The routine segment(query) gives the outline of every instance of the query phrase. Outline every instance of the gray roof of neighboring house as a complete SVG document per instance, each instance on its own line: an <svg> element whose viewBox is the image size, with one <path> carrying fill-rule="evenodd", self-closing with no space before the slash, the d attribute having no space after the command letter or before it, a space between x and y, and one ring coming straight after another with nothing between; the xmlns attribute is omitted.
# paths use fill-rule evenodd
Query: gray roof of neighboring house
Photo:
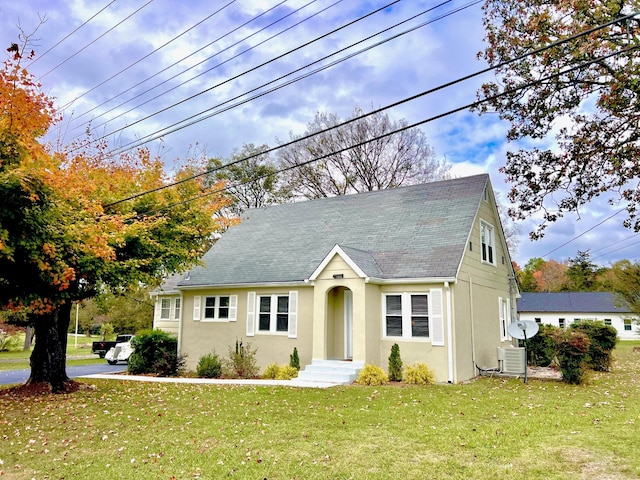
<svg viewBox="0 0 640 480"><path fill-rule="evenodd" d="M468 177L370 192L274 206L245 211L239 224L230 228L203 257L204 266L196 267L178 284L182 287L297 282L307 280L336 244L371 278L388 279L419 278L455 278L489 177L483 174Z"/></svg>
<svg viewBox="0 0 640 480"><path fill-rule="evenodd" d="M517 308L518 312L562 312L585 313L628 313L632 312L628 308L617 305L616 297L613 293L605 292L553 292L547 293L527 292L523 292L517 303Z"/></svg>

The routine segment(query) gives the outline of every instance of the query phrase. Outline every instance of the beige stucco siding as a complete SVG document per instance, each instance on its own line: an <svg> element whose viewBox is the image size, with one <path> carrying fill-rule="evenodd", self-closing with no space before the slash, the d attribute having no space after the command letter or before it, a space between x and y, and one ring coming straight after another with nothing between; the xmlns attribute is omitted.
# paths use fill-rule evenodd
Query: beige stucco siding
<svg viewBox="0 0 640 480"><path fill-rule="evenodd" d="M408 365L420 362L426 364L434 374L437 382L443 383L449 381L448 343L447 328L448 316L444 283L435 284L401 285L378 285L378 304L377 327L379 338L379 358L380 366L387 371L388 367L388 358L391 352L391 348L394 343L398 344L403 364ZM444 315L443 322L445 338L444 346L434 346L431 339L413 339L385 337L383 320L384 316L382 298L385 293L425 293L429 295L433 289L441 290L443 294L443 311Z"/></svg>
<svg viewBox="0 0 640 480"><path fill-rule="evenodd" d="M256 355L261 372L269 363L287 364L295 346L298 350L301 366L310 363L312 352L312 322L313 288L304 286L289 287L195 290L184 291L184 309L181 336L181 353L187 353L187 369L195 369L200 357L214 351L221 357L226 357L230 347L234 347L237 339L248 343L257 350ZM257 326L253 336L247 336L247 300L249 292L255 292L257 296L279 294L285 295L292 291L297 291L298 296L297 309L297 338L290 338L286 332L274 334L259 332ZM194 297L199 296L204 297L215 295L237 295L236 321L193 321Z"/></svg>
<svg viewBox="0 0 640 480"><path fill-rule="evenodd" d="M483 367L497 367L497 347L510 344L509 340L501 341L500 310L500 298L508 302L511 309L509 316L513 318L512 312L515 311L515 291L509 290L512 273L509 254L506 250L499 221L490 197L489 201L482 200L477 218L474 224L454 289L455 334L456 348L456 361L460 378L470 378L475 372L474 362ZM482 220L494 228L495 238L494 246L495 264L490 264L482 261L481 236L481 224Z"/></svg>

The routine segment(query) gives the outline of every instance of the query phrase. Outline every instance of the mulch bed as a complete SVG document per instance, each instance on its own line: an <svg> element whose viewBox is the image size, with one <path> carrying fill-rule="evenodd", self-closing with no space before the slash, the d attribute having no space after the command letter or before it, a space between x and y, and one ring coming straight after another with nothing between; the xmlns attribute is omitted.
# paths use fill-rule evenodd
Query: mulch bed
<svg viewBox="0 0 640 480"><path fill-rule="evenodd" d="M50 383L33 383L31 384L25 384L7 388L0 389L0 397L8 397L14 399L18 399L39 396L46 396L52 394ZM74 393L80 390L88 388L92 388L92 386L71 380L65 383L63 391L57 392L63 394Z"/></svg>

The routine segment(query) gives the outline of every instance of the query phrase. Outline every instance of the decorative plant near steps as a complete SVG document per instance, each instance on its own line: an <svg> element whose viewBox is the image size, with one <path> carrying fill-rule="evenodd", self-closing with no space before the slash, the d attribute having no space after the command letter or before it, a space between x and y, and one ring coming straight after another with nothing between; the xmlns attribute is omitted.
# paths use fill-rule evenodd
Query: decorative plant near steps
<svg viewBox="0 0 640 480"><path fill-rule="evenodd" d="M392 346L390 355L388 359L389 363L388 365L389 379L391 381L402 381L403 375L403 363L400 356L400 351L397 343Z"/></svg>
<svg viewBox="0 0 640 480"><path fill-rule="evenodd" d="M296 347L295 346L293 352L290 356L290 361L289 365L299 371L300 369L300 362L298 352Z"/></svg>

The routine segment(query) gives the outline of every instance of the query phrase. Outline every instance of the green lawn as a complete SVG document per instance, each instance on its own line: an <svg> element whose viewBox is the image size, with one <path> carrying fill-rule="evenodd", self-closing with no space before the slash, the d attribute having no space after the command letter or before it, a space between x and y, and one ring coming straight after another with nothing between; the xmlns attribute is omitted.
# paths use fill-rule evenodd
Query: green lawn
<svg viewBox="0 0 640 480"><path fill-rule="evenodd" d="M67 365L83 365L91 363L104 363L104 359L99 359L98 355L92 355L91 350L91 345L93 341L101 340L99 336L78 336L77 341L73 335L68 335L67 356L68 358ZM25 351L20 349L18 350L0 352L0 371L6 370L21 369L29 368L29 360L32 350ZM92 359L72 360L75 356L92 356ZM20 339L19 345L23 345L23 339Z"/></svg>
<svg viewBox="0 0 640 480"><path fill-rule="evenodd" d="M562 383L485 377L464 385L363 387L359 386L338 387L325 390L277 387L201 385L85 380L90 387L74 394L15 400L0 393L0 468L9 479L101 478L180 479L232 477L246 479L588 479L628 479L640 477L640 457L635 450L640 434L640 353L631 350L640 343L625 342L615 351L616 365L610 374L594 374L587 386L573 386Z"/></svg>

